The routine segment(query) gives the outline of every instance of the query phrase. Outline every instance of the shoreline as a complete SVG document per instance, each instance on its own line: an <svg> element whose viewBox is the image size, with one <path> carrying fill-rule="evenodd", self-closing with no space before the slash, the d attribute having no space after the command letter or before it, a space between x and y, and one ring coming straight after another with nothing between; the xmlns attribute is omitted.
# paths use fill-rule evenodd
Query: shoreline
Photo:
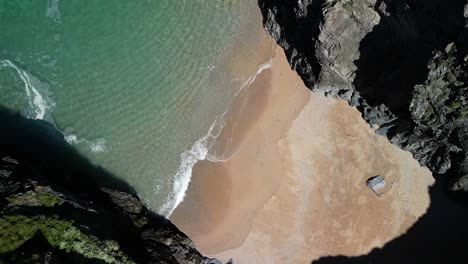
<svg viewBox="0 0 468 264"><path fill-rule="evenodd" d="M291 70L282 51L279 47L271 69L264 71L246 92L237 98L233 108L228 113L229 121L221 133L217 143L220 148L228 146L233 150L229 158L221 162L200 161L194 166L192 179L185 198L170 218L182 231L189 235L202 253L225 261L232 258L239 263L246 263L253 260L257 263L307 263L322 256L333 255L356 255L368 253L372 248L382 246L388 241L404 233L429 207L428 187L435 182L429 170L420 167L410 154L401 150L376 134L362 119L360 113L343 101L312 93L305 87L297 74ZM391 186L382 197L378 197L364 184L368 178L377 175L384 175Z"/></svg>
<svg viewBox="0 0 468 264"><path fill-rule="evenodd" d="M271 61L273 56L272 52L276 45L269 35L261 26L261 14L250 14L253 16L248 19L255 22L256 26L240 33L230 45L226 47L226 51L222 59L216 65L217 70L210 73L209 78L212 84L217 84L220 90L226 90L221 92L227 99L227 105L221 110L223 112L214 117L209 128L203 136L197 139L189 148L182 152L179 165L173 176L173 181L172 188L168 195L164 204L159 207L157 213L169 218L177 207L185 198L188 187L192 179L193 170L196 163L203 160L214 160L218 161L223 160L224 153L219 151L223 148L227 150L229 146L221 147L212 145L219 145L218 135L225 125L226 119L229 119L229 111L232 107L233 102L239 97L262 72L270 67Z"/></svg>
<svg viewBox="0 0 468 264"><path fill-rule="evenodd" d="M218 153L229 153L228 158L223 162L200 161L194 166L191 184L187 191L185 199L174 212L170 219L194 240L198 248L205 254L213 254L240 245L249 231L255 212L268 201L278 188L284 171L284 165L277 142L286 136L288 125L295 119L310 97L309 90L301 86L302 82L285 61L285 56L283 50L277 47L271 68L260 73L252 84L236 97L228 113L226 123L213 147L214 151ZM239 170L246 176L240 177L235 177ZM230 241L222 243L223 237L230 237ZM246 228L237 229L238 224Z"/></svg>

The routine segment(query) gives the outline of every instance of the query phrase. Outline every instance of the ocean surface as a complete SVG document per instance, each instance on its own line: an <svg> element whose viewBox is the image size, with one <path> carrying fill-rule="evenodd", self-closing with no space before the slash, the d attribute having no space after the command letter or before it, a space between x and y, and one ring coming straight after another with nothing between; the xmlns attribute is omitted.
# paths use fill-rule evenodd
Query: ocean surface
<svg viewBox="0 0 468 264"><path fill-rule="evenodd" d="M268 67L269 58L258 52L259 36L263 34L256 1L248 0L137 0L133 1L67 0L0 0L0 105L6 107L32 119L42 119L54 124L79 151L93 162L126 181L137 190L146 204L167 217L182 199L190 178L192 165L198 160L208 158L214 160L218 157L207 157L209 144L222 126L223 114L235 94L248 86L258 72Z"/></svg>

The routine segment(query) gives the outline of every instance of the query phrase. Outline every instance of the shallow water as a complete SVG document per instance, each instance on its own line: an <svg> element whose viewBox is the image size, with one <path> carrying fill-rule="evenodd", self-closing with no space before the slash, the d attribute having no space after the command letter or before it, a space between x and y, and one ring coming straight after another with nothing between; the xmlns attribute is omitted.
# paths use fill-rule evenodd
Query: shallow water
<svg viewBox="0 0 468 264"><path fill-rule="evenodd" d="M256 46L262 33L256 1L242 0L177 1L161 0L121 1L62 1L58 0L16 1L0 0L0 104L35 119L44 119L55 124L64 134L67 140L92 161L127 181L137 190L148 205L164 214L170 213L176 199L180 200L194 160L206 157L205 141L196 141L204 137L215 120L220 117L234 94L268 59ZM186 181L174 184L175 176Z"/></svg>

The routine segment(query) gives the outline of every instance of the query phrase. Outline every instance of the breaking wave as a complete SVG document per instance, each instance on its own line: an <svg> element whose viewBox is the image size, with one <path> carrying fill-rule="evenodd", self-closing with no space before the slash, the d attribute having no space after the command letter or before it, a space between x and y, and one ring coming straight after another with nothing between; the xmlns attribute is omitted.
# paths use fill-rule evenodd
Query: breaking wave
<svg viewBox="0 0 468 264"><path fill-rule="evenodd" d="M55 106L55 102L48 96L49 92L46 85L42 83L36 78L30 74L20 68L9 60L0 60L0 68L8 67L15 70L22 81L24 85L24 90L25 90L29 106L26 117L33 119L39 119L43 120L47 113L47 111ZM42 93L38 91L42 89Z"/></svg>
<svg viewBox="0 0 468 264"><path fill-rule="evenodd" d="M197 162L202 160L219 161L218 157L208 155L211 146L219 135L225 123L225 117L228 112L235 97L244 89L250 86L263 71L271 67L273 58L272 58L267 62L259 65L256 72L245 81L231 98L225 110L222 115L215 119L209 130L205 136L195 142L189 150L184 151L181 155L181 163L173 178L173 187L163 206L158 211L159 214L169 218L178 205L183 201L191 180L193 167Z"/></svg>
<svg viewBox="0 0 468 264"><path fill-rule="evenodd" d="M75 146L85 145L89 149L91 153L98 153L105 152L106 150L106 141L104 138L100 138L93 140L89 140L85 138L80 138L75 134L73 133L74 129L69 127L69 128L64 129L63 134L65 138L65 139L70 145Z"/></svg>
<svg viewBox="0 0 468 264"><path fill-rule="evenodd" d="M4 68L8 67L14 69L23 83L28 103L28 109L22 111L27 118L47 121L55 126L54 121L50 114L55 104L50 95L50 92L47 85L39 81L37 78L25 71L9 60L0 60L0 68ZM74 146L86 144L92 153L98 153L106 151L106 142L104 138L100 138L93 140L89 140L84 138L80 138L76 135L72 133L74 129L70 128L67 128L62 131L56 127L56 129L62 133L68 143Z"/></svg>

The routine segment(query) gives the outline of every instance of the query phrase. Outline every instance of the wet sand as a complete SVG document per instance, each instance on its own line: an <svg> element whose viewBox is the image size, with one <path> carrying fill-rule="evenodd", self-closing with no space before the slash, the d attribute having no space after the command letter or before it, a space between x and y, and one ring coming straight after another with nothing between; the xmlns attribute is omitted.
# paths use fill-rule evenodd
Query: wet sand
<svg viewBox="0 0 468 264"><path fill-rule="evenodd" d="M256 79L249 88L239 95L233 103L228 115L228 121L221 133L215 146L218 153L230 153L229 158L223 162L202 161L197 163L193 170L192 180L184 200L171 216L171 220L194 240L198 248L206 254L212 254L241 245L249 231L255 212L263 206L278 189L283 174L283 164L277 143L280 139L286 135L288 126L283 125L287 122L291 123L308 100L310 93L305 89L296 89L302 82L295 76L287 64L279 63L275 59L271 68L262 72Z"/></svg>
<svg viewBox="0 0 468 264"><path fill-rule="evenodd" d="M218 153L226 153L226 160L220 162L200 161L194 167L192 180L184 200L171 216L171 220L183 231L189 235L202 253L225 260L232 258L238 263L308 263L322 256L335 255L357 255L364 254L405 232L426 210L429 205L428 187L434 182L429 170L420 167L410 154L402 151L392 145L384 138L376 135L362 119L359 112L342 101L311 93L289 66L281 49L277 49L271 69L263 71L251 86L237 97L228 114L228 121L213 149ZM379 197L366 186L365 181L375 175L383 175L387 182L385 193Z"/></svg>

